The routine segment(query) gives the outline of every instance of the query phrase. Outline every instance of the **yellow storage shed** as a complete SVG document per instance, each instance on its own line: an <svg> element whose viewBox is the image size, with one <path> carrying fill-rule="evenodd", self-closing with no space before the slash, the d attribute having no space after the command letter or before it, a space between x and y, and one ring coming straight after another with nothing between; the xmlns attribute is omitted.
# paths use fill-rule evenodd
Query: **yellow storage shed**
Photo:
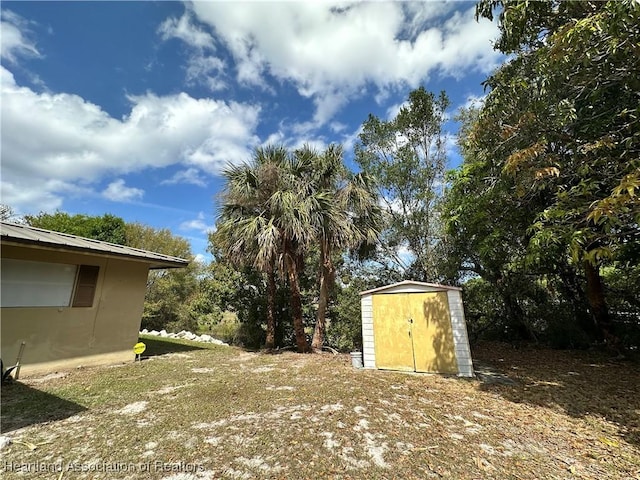
<svg viewBox="0 0 640 480"><path fill-rule="evenodd" d="M372 368L407 371L444 373L467 377L473 377L473 367L460 288L413 281L405 281L367 291L361 293L363 348L363 364L365 368Z"/></svg>

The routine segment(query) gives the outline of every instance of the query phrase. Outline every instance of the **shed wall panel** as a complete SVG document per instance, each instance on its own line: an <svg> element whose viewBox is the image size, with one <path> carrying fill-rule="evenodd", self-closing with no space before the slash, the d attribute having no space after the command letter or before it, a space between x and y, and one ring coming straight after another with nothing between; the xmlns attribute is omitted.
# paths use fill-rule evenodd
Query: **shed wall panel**
<svg viewBox="0 0 640 480"><path fill-rule="evenodd" d="M374 338L373 335L373 310L372 295L365 295L361 297L362 324L363 342L363 366L366 368L375 368Z"/></svg>
<svg viewBox="0 0 640 480"><path fill-rule="evenodd" d="M451 321L454 334L454 339L455 349L458 365L459 376L469 377L473 377L473 369L470 349L469 347L467 331L461 292L451 290L447 292L451 316Z"/></svg>

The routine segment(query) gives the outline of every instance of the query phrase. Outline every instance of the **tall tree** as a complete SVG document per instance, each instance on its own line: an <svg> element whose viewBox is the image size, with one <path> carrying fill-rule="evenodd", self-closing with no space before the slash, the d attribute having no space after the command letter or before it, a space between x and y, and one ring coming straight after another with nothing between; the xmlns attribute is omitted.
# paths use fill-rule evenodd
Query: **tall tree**
<svg viewBox="0 0 640 480"><path fill-rule="evenodd" d="M305 177L314 191L322 194L326 200L316 204L322 209L313 216L319 223L314 227L319 249L319 297L316 322L312 342L312 349L317 350L323 349L326 329L326 319L330 290L334 286L336 273L332 257L335 253L342 252L346 249L367 245L371 246L377 243L381 220L378 198L374 191L373 181L367 173L352 174L344 164L342 147L333 143L323 153L311 152L307 146L300 154L313 156L314 162L310 165L311 170Z"/></svg>
<svg viewBox="0 0 640 480"><path fill-rule="evenodd" d="M280 234L273 221L269 205L271 198L281 186L281 166L285 164L288 154L287 150L282 146L257 149L250 164L232 165L223 172L226 182L225 189L221 197L221 207L216 232L210 235L210 239L227 258L236 265L250 264L265 274L267 283L267 298L266 321L267 329L265 348L270 349L275 347L276 322L275 311L276 281L276 263L281 251Z"/></svg>
<svg viewBox="0 0 640 480"><path fill-rule="evenodd" d="M407 103L401 107L395 118L386 121L372 115L364 122L360 140L356 147L356 159L363 170L368 172L376 178L389 222L384 243L388 246L386 256L395 259L396 265L405 270L411 267L399 252L406 248L413 256L412 271L424 280L438 280L436 247L440 239L440 224L435 206L442 192L446 162L445 141L442 130L449 99L443 91L437 96L421 87L410 93Z"/></svg>
<svg viewBox="0 0 640 480"><path fill-rule="evenodd" d="M532 224L528 252L533 257L551 247L564 247L585 273L587 296L595 324L605 339L612 341L610 320L599 268L615 257L621 247L640 240L640 202L636 191L640 186L640 127L638 112L640 101L640 57L637 53L640 36L640 5L636 2L534 2L483 0L477 5L477 15L492 19L494 10L499 10L500 38L495 46L513 57L486 81L490 91L476 127L478 142L503 172L512 176L514 183L513 193L523 207L534 210L537 216ZM542 195L547 199L543 208L533 208L532 199ZM486 132L497 132L500 142L490 143Z"/></svg>
<svg viewBox="0 0 640 480"><path fill-rule="evenodd" d="M259 148L250 163L237 167L232 167L225 172L227 186L221 202L222 207L216 235L218 242L231 257L250 263L267 272L269 278L274 278L271 274L277 266L288 281L293 323L298 352L308 352L309 348L304 329L303 314L300 286L300 273L303 269L304 255L314 237L314 226L318 224L316 213L324 209L319 205L329 201L329 196L324 192L316 192L306 178L313 165L313 153L309 150L301 150L292 154L283 147ZM268 288L269 298L275 293L275 288Z"/></svg>
<svg viewBox="0 0 640 480"><path fill-rule="evenodd" d="M307 181L306 175L311 171L314 159L313 151L306 149L301 149L289 155L280 167L282 174L282 180L281 189L272 196L269 202L274 222L280 234L282 248L281 253L281 264L288 277L289 287L291 291L291 310L296 343L298 351L302 353L310 351L304 330L300 276L304 263L304 255L315 236L315 226L319 224L319 212L327 209L326 205L331 201L330 196L327 192L314 191L312 183Z"/></svg>

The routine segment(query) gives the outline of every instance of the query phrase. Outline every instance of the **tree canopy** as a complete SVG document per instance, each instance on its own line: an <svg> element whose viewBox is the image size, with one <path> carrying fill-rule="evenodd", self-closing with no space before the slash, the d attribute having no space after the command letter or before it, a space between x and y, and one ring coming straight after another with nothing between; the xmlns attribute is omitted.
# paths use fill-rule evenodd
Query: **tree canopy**
<svg viewBox="0 0 640 480"><path fill-rule="evenodd" d="M57 211L53 214L42 212L36 215L25 215L24 219L26 223L34 227L46 229L70 234L112 243L123 245L127 244L125 227L125 223L123 219L108 213L101 216L92 216L81 214L71 215L62 211Z"/></svg>
<svg viewBox="0 0 640 480"><path fill-rule="evenodd" d="M574 318L582 318L580 305L583 299L592 321L580 320L582 329L612 344L617 343L608 302L602 267L612 265L625 277L628 271L618 259L627 258L640 239L640 204L637 193L640 182L640 126L638 122L640 56L636 55L640 37L640 6L633 2L529 2L484 0L477 5L477 15L491 19L497 10L500 35L495 47L512 57L486 80L488 93L480 110L464 113L459 140L465 163L452 176L445 211L448 232L456 245L462 268L480 275L500 292L505 305L515 307L512 317L528 318L521 314L524 306L545 304L538 296L541 286L548 300L556 305L564 298L574 307Z"/></svg>
<svg viewBox="0 0 640 480"><path fill-rule="evenodd" d="M446 154L445 141L442 129L449 100L444 91L437 96L421 87L409 93L408 99L393 119L386 121L372 115L365 121L355 150L357 162L364 171L376 178L387 220L382 243L384 261L392 261L399 268L422 280L434 281L439 279L437 247L442 236L436 206L444 187L444 176L446 165ZM407 249L410 255L402 254Z"/></svg>
<svg viewBox="0 0 640 480"><path fill-rule="evenodd" d="M488 94L477 128L479 141L484 141L497 161L501 161L503 171L517 179L516 194L525 201L541 192L549 197L545 209L540 212L533 226L532 245L567 244L575 260L597 265L604 259L613 258L620 247L640 240L640 203L636 191L640 186L640 124L638 118L640 99L640 56L636 53L640 33L640 6L635 2L507 2L484 1L478 4L478 14L492 19L492 8L502 6L499 18L501 36L496 45L504 52L517 55L487 80Z"/></svg>

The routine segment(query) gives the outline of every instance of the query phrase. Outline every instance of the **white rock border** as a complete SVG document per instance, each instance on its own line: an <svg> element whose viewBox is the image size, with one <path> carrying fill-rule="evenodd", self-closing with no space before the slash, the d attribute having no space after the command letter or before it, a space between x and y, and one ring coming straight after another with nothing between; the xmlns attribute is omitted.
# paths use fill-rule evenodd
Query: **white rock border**
<svg viewBox="0 0 640 480"><path fill-rule="evenodd" d="M205 343L210 343L223 346L229 346L229 344L222 341L218 339L214 338L207 334L197 335L189 331L183 330L178 333L169 333L165 330L158 331L154 330L148 331L147 329L143 329L140 333L141 334L153 336L158 336L163 338L184 339L196 342Z"/></svg>
<svg viewBox="0 0 640 480"><path fill-rule="evenodd" d="M2 450L7 447L11 445L13 443L11 437L3 435L4 436L0 436L0 450Z"/></svg>

